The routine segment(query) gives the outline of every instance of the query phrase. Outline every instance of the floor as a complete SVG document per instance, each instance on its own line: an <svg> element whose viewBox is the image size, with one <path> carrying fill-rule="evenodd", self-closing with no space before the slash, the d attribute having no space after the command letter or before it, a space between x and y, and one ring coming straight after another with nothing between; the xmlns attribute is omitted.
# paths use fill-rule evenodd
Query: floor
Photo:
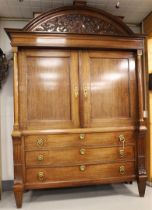
<svg viewBox="0 0 152 210"><path fill-rule="evenodd" d="M139 197L136 183L131 184L124 184L106 185L86 187L73 188L61 189L41 190L31 191L24 193L23 205L22 209L29 210L61 210L152 210L152 187L147 186L146 193L144 198ZM2 201L0 201L0 209L5 210L11 210L16 209L14 199L13 192L4 192L2 196Z"/></svg>

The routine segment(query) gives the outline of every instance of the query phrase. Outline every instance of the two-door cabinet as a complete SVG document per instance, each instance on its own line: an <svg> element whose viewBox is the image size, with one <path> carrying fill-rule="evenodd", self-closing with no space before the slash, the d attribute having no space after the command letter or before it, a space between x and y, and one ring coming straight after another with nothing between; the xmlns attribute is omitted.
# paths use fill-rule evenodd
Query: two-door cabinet
<svg viewBox="0 0 152 210"><path fill-rule="evenodd" d="M17 207L22 207L22 197L24 190L31 189L50 188L109 183L129 182L137 179L140 196L144 196L146 183L145 156L145 146L147 107L146 98L146 79L144 65L144 37L134 34L120 19L100 10L91 8L81 1L76 1L74 5L53 10L43 14L34 19L25 27L21 30L15 29L6 29L12 44L14 55L14 126L13 134L14 168L14 191Z"/></svg>

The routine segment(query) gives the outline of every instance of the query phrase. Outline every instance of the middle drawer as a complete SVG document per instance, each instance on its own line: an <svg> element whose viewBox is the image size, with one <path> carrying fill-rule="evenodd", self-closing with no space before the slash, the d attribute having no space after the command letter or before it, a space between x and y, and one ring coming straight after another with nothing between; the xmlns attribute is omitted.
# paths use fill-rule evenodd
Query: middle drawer
<svg viewBox="0 0 152 210"><path fill-rule="evenodd" d="M126 146L124 150L122 150L122 147L114 147L108 148L104 147L90 148L85 147L79 148L65 148L61 150L61 148L58 148L50 150L32 151L26 151L26 166L29 167L40 165L44 165L59 166L64 164L65 165L74 165L79 164L99 162L102 163L117 162L123 160L134 160L134 156L135 150L134 146Z"/></svg>

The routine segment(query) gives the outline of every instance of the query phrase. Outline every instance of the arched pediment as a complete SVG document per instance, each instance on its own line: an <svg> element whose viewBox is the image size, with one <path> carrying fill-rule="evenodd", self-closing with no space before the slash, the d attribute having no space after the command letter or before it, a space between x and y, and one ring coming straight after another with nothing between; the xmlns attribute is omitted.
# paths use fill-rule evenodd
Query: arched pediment
<svg viewBox="0 0 152 210"><path fill-rule="evenodd" d="M31 21L26 27L24 27L23 31L35 32L52 33L76 34L86 34L107 35L129 35L133 34L133 33L125 23L119 18L101 10L86 6L86 5L74 5L72 6L64 7L57 9L48 11L48 12L42 14L36 18Z"/></svg>

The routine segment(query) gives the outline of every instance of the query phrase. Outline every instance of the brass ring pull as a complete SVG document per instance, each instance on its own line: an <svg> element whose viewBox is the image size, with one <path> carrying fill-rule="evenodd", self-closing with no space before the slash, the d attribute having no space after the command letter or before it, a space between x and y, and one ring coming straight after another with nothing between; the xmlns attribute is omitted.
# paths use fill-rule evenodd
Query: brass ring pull
<svg viewBox="0 0 152 210"><path fill-rule="evenodd" d="M123 158L125 153L125 139L124 135L120 134L122 135L119 135L119 139L121 143L122 141L122 149L119 150L120 157Z"/></svg>
<svg viewBox="0 0 152 210"><path fill-rule="evenodd" d="M80 171L84 172L86 170L86 166L85 165L81 165L80 167Z"/></svg>
<svg viewBox="0 0 152 210"><path fill-rule="evenodd" d="M85 154L86 150L82 148L81 150L80 148L80 154L83 155Z"/></svg>
<svg viewBox="0 0 152 210"><path fill-rule="evenodd" d="M45 172L40 171L40 173L39 171L37 175L38 177L39 182L40 181L44 181L44 176L45 178L44 173Z"/></svg>
<svg viewBox="0 0 152 210"><path fill-rule="evenodd" d="M125 166L120 166L119 171L121 175L124 175L125 173Z"/></svg>
<svg viewBox="0 0 152 210"><path fill-rule="evenodd" d="M44 144L44 140L40 138L40 139L37 140L37 145L39 146L43 146Z"/></svg>
<svg viewBox="0 0 152 210"><path fill-rule="evenodd" d="M43 161L44 160L44 156L42 155L38 155L37 160L39 161Z"/></svg>
<svg viewBox="0 0 152 210"><path fill-rule="evenodd" d="M80 134L80 139L83 140L85 139L85 134Z"/></svg>

